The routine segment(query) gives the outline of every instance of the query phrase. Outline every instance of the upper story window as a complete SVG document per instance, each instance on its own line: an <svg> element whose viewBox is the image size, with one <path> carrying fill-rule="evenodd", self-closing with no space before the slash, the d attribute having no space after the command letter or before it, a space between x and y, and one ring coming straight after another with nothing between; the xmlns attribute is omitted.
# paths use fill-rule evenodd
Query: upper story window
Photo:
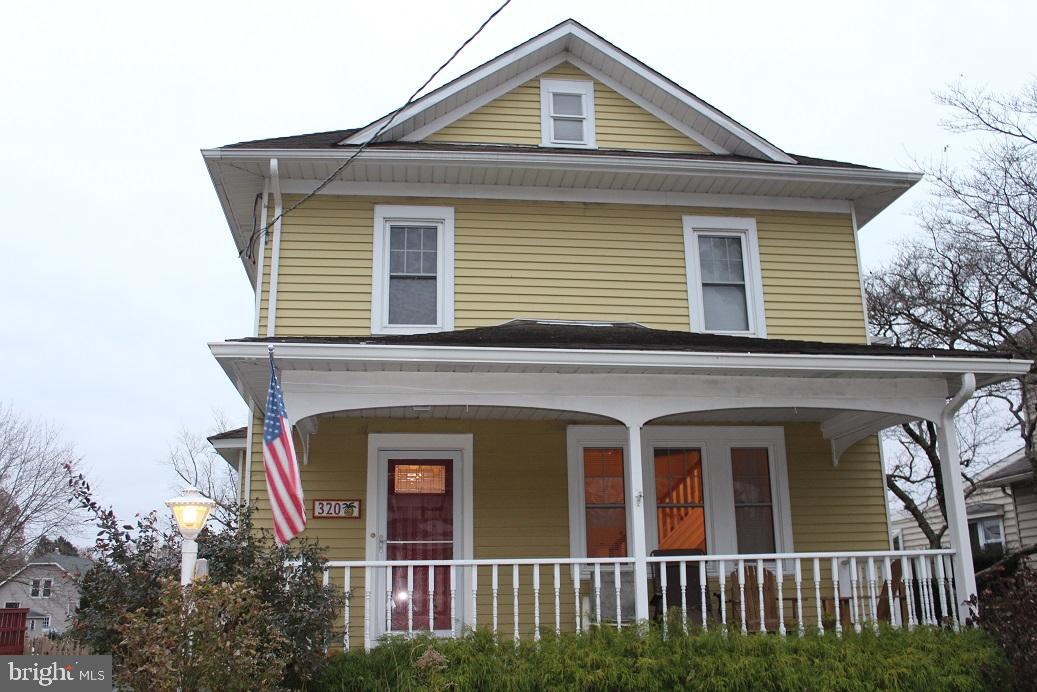
<svg viewBox="0 0 1037 692"><path fill-rule="evenodd" d="M596 147L595 134L593 81L542 79L541 83L541 128L542 146L590 148Z"/></svg>
<svg viewBox="0 0 1037 692"><path fill-rule="evenodd" d="M52 584L52 579L33 579L31 582L31 587L30 596L36 598L48 598L51 596Z"/></svg>
<svg viewBox="0 0 1037 692"><path fill-rule="evenodd" d="M372 334L406 334L449 330L453 328L453 257L454 213L451 207L376 205L375 210L372 297Z"/></svg>
<svg viewBox="0 0 1037 692"><path fill-rule="evenodd" d="M766 336L758 244L755 219L747 217L720 217L684 216L685 261L687 274L691 331L762 337Z"/></svg>

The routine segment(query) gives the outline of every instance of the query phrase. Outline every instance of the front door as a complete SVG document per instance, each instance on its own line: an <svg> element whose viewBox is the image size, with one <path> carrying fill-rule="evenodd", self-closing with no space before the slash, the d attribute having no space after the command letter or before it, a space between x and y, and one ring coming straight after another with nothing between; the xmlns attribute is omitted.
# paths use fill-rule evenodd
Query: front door
<svg viewBox="0 0 1037 692"><path fill-rule="evenodd" d="M456 513L458 500L455 484L457 472L455 460L450 453L435 454L404 453L387 457L385 461L384 559L395 561L454 560L458 530ZM431 568L412 565L391 568L386 580L391 584L391 597L387 605L390 611L386 623L390 632L451 630L450 599L457 571L445 566Z"/></svg>

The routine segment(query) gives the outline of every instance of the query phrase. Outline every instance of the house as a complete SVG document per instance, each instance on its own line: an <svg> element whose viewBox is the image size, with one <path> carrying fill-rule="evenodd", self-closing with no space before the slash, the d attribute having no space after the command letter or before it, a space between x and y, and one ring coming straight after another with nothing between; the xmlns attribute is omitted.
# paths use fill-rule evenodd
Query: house
<svg viewBox="0 0 1037 692"><path fill-rule="evenodd" d="M998 479L1003 478L1006 471L1011 472L1025 459L1021 448L978 473L973 480L974 487L966 499L966 511L970 542L974 557L978 552L987 553L987 560L1009 551L1016 550L1024 545L1014 495L1002 485ZM929 547L930 543L912 515L903 510L891 515L891 540L894 549L913 549ZM944 522L935 499L922 507L926 517L935 531L943 530ZM949 548L949 540L945 531L942 537L941 545ZM1036 532L1030 542L1037 541Z"/></svg>
<svg viewBox="0 0 1037 692"><path fill-rule="evenodd" d="M305 533L329 548L329 582L349 595L341 623L343 646L370 646L385 634L483 627L519 639L599 625L622 626L675 609L687 622L739 624L746 631L855 626L881 617L906 626L956 615L975 589L961 481L954 463L946 465L952 522L948 550L891 552L877 431L920 417L939 423L943 457L958 458L953 413L977 388L1021 374L1030 364L997 354L869 345L857 237L872 219L920 179L916 172L894 172L786 152L577 22L569 19L418 99L395 117L359 128L244 142L202 152L256 300L255 333L209 344L212 353L253 411L246 433L242 492L262 525L271 525L260 438L272 345L296 439L309 519ZM349 166L344 163L377 133L375 140Z"/></svg>
<svg viewBox="0 0 1037 692"><path fill-rule="evenodd" d="M1033 469L1029 459L1020 452L1012 456L1011 461L983 479L983 486L997 489L1008 493L1011 501L1010 508L1015 517L1019 548L1025 548L1037 544L1037 490L1035 486ZM1037 563L1037 559L1032 556L1027 560L1032 564Z"/></svg>
<svg viewBox="0 0 1037 692"><path fill-rule="evenodd" d="M4 609L28 608L27 626L30 636L64 632L72 622L72 617L79 603L78 578L91 567L92 561L86 557L65 555L58 553L48 553L29 560L26 565L0 582L0 604Z"/></svg>

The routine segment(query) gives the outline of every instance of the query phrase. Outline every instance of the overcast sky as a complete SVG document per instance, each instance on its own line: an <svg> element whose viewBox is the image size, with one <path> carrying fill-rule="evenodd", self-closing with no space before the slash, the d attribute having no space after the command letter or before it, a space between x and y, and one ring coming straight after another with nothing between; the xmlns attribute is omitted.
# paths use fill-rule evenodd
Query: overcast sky
<svg viewBox="0 0 1037 692"><path fill-rule="evenodd" d="M10 3L0 17L0 95L2 242L0 252L0 398L27 415L54 421L83 456L102 499L125 515L157 508L171 492L172 479L161 463L180 428L210 432L214 409L243 424L246 409L205 346L207 342L250 334L253 297L198 150L238 141L362 125L395 108L482 20L498 1L361 3L341 2L221 2L200 3ZM448 71L451 78L571 16L788 151L902 170L915 160L947 155L964 158L964 143L941 130L932 92L955 80L1007 90L1018 88L1037 69L1032 31L1037 24L1037 3L958 2L776 3L514 1ZM912 232L911 208L926 197L916 189L864 229L860 238L866 267L875 267L890 255L892 243Z"/></svg>

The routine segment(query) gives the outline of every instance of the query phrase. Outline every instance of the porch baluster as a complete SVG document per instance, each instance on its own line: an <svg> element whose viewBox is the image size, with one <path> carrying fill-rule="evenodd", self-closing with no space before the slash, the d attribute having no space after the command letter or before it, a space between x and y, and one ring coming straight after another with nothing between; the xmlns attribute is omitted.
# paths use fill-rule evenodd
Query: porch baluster
<svg viewBox="0 0 1037 692"><path fill-rule="evenodd" d="M456 637L457 632L456 625L456 574L455 572L457 568L452 565L449 570L449 574L450 612L451 638Z"/></svg>
<svg viewBox="0 0 1037 692"><path fill-rule="evenodd" d="M392 590L393 568L389 567L385 569L386 575L386 598L385 621L385 631L388 632L391 630L392 616L392 610L394 606L394 595Z"/></svg>
<svg viewBox="0 0 1037 692"><path fill-rule="evenodd" d="M883 559L883 586L880 592L885 591L889 608L890 627L896 628L900 628L899 617L899 597L895 597L894 592L895 587L892 577L892 571L891 560L888 556Z"/></svg>
<svg viewBox="0 0 1037 692"><path fill-rule="evenodd" d="M805 635L805 627L802 596L802 575L801 560L796 558L795 563L794 574L796 594L796 614L798 625L798 631L800 636Z"/></svg>
<svg viewBox="0 0 1037 692"><path fill-rule="evenodd" d="M857 562L855 557L850 557L850 564L851 596L850 604L851 622L856 633L861 633L861 619L859 597L858 587L859 577Z"/></svg>
<svg viewBox="0 0 1037 692"><path fill-rule="evenodd" d="M904 576L905 588L908 610L908 621L907 625L909 630L913 629L917 623L914 596L914 583L913 560L905 556L901 556L902 571Z"/></svg>
<svg viewBox="0 0 1037 692"><path fill-rule="evenodd" d="M960 628L957 605L957 599L951 577L953 574L953 569L948 569L946 563L950 560L950 556L942 555L940 558L943 577L945 581L946 590L949 606L950 616L952 620L952 626L957 632Z"/></svg>
<svg viewBox="0 0 1037 692"><path fill-rule="evenodd" d="M821 579L820 562L819 558L813 558L812 566L813 568L813 576L815 592L815 611L817 622L818 636L824 636L823 612L821 594Z"/></svg>
<svg viewBox="0 0 1037 692"><path fill-rule="evenodd" d="M478 565L472 565L471 570L471 584L470 588L471 594L471 625L474 632L477 628L477 599L478 577Z"/></svg>
<svg viewBox="0 0 1037 692"><path fill-rule="evenodd" d="M933 604L930 596L928 571L925 558L921 556L917 562L917 570L916 577L920 586L919 590L922 603L923 619L923 623L927 625L933 624Z"/></svg>
<svg viewBox="0 0 1037 692"><path fill-rule="evenodd" d="M663 638L666 639L668 634L668 611L667 590L668 592L667 561L658 563L660 579L661 603L662 625Z"/></svg>
<svg viewBox="0 0 1037 692"><path fill-rule="evenodd" d="M756 571L758 595L759 613L759 632L766 633L765 613L766 609L763 586L765 579L762 559L757 559L756 564Z"/></svg>
<svg viewBox="0 0 1037 692"><path fill-rule="evenodd" d="M534 634L533 632L534 641L539 641L540 637L540 565L535 563L532 567L534 603Z"/></svg>
<svg viewBox="0 0 1037 692"><path fill-rule="evenodd" d="M330 580L330 572L326 567L322 574L322 586L325 590L329 586ZM327 654L327 644L325 644L324 649L324 653Z"/></svg>
<svg viewBox="0 0 1037 692"><path fill-rule="evenodd" d="M616 622L618 630L622 628L622 619L621 606L622 602L621 597L621 587L622 583L621 578L621 570L620 565L617 561L614 565L614 581L616 604Z"/></svg>
<svg viewBox="0 0 1037 692"><path fill-rule="evenodd" d="M408 636L413 638L413 565L407 565L407 618Z"/></svg>
<svg viewBox="0 0 1037 692"><path fill-rule="evenodd" d="M877 592L876 585L876 574L874 562L874 558L869 557L867 563L867 568L870 609L873 629L877 634L878 630Z"/></svg>
<svg viewBox="0 0 1037 692"><path fill-rule="evenodd" d="M492 609L492 630L495 635L498 630L498 564L493 562L491 572Z"/></svg>
<svg viewBox="0 0 1037 692"><path fill-rule="evenodd" d="M364 637L365 647L370 646L371 638L371 617L372 613L371 606L371 592L370 585L374 578L371 567L365 565L365 589L364 596L365 600L364 605Z"/></svg>
<svg viewBox="0 0 1037 692"><path fill-rule="evenodd" d="M343 586L344 592L344 599L343 612L344 618L343 641L343 647L346 652L350 647L350 601L352 596L350 567L348 565L344 567L344 582Z"/></svg>
<svg viewBox="0 0 1037 692"><path fill-rule="evenodd" d="M513 564L513 636L516 646L520 641L519 627L519 564Z"/></svg>
<svg viewBox="0 0 1037 692"><path fill-rule="evenodd" d="M744 635L747 633L745 593L745 583L744 561L740 559L738 561L738 580L741 621L741 629Z"/></svg>
<svg viewBox="0 0 1037 692"><path fill-rule="evenodd" d="M784 582L783 567L783 561L777 558L776 565L777 606L778 610L778 630L781 637L786 635L784 615L783 582Z"/></svg>
<svg viewBox="0 0 1037 692"><path fill-rule="evenodd" d="M837 558L831 558L831 578L833 586L833 593L834 627L837 636L841 636L842 630L840 607L841 596L839 586L839 567Z"/></svg>
<svg viewBox="0 0 1037 692"><path fill-rule="evenodd" d="M560 576L561 572L559 563L555 563L553 567L554 601L555 629L556 636L560 635L561 627L560 598L560 593L561 587Z"/></svg>
<svg viewBox="0 0 1037 692"><path fill-rule="evenodd" d="M600 563L595 562L594 565L594 581L595 603L595 620L596 624L600 629L601 621L601 600L600 598L601 586Z"/></svg>
<svg viewBox="0 0 1037 692"><path fill-rule="evenodd" d="M703 631L707 629L707 578L705 561L701 560L698 563L699 574L701 618ZM685 572L682 566L682 580L686 582ZM687 631L687 620L685 614L685 634ZM682 585L682 599L684 588Z"/></svg>
<svg viewBox="0 0 1037 692"><path fill-rule="evenodd" d="M936 565L938 587L941 598L941 604L945 621L954 622L951 615L952 611L957 610L952 607L949 590L946 580L944 560L942 555L939 555L934 558Z"/></svg>
<svg viewBox="0 0 1037 692"><path fill-rule="evenodd" d="M725 561L721 559L718 563L719 589L720 595L720 608L722 631L725 637L727 633L727 609L725 588L726 576Z"/></svg>
<svg viewBox="0 0 1037 692"><path fill-rule="evenodd" d="M582 569L580 564L572 564L572 575L574 592L575 632L581 632L582 628L581 617L582 605L580 593L580 589L581 573Z"/></svg>
<svg viewBox="0 0 1037 692"><path fill-rule="evenodd" d="M430 566L426 568L428 573L428 628L430 633L432 633L434 629L435 603L434 597L435 583L435 571L434 567Z"/></svg>

